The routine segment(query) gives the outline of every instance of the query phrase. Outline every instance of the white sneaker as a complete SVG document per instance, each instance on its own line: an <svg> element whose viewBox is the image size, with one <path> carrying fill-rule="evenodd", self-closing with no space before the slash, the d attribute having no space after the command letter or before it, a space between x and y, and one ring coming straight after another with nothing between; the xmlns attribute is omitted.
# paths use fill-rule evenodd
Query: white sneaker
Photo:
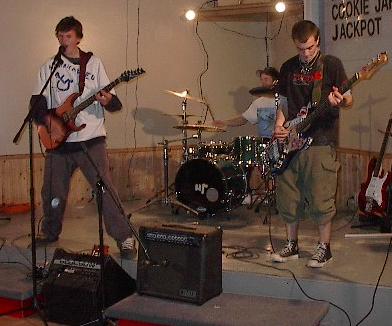
<svg viewBox="0 0 392 326"><path fill-rule="evenodd" d="M122 259L126 259L129 260L135 258L137 253L134 237L129 237L121 243L117 243L118 246L120 250L120 255Z"/></svg>

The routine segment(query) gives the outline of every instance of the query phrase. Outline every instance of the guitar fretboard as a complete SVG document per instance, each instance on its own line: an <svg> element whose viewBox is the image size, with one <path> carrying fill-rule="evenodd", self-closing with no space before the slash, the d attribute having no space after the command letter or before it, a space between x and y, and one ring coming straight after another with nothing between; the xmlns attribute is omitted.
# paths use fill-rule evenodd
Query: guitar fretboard
<svg viewBox="0 0 392 326"><path fill-rule="evenodd" d="M120 83L124 81L129 81L145 73L144 69L142 68L137 68L137 69L129 71L129 70L125 72L119 77L113 81L111 82L99 91L98 93L103 90L104 91L108 92ZM79 113L83 110L89 106L95 101L96 101L96 94L94 94L88 98L75 107L74 107L72 111L68 113L65 113L62 118L66 124L69 120L74 120Z"/></svg>

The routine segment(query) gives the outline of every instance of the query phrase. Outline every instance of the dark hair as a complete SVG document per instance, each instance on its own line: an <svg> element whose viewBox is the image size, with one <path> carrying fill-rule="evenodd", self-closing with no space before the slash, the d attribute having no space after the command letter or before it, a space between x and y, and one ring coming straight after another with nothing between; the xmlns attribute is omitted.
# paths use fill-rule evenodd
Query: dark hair
<svg viewBox="0 0 392 326"><path fill-rule="evenodd" d="M256 73L260 78L261 74L265 74L271 76L273 80L278 80L279 78L279 72L273 67L267 67L261 70L257 70Z"/></svg>
<svg viewBox="0 0 392 326"><path fill-rule="evenodd" d="M67 32L71 30L74 30L76 34L80 39L83 38L83 28L81 23L71 15L60 20L60 22L56 25L55 32L56 36L57 36L59 32Z"/></svg>
<svg viewBox="0 0 392 326"><path fill-rule="evenodd" d="M292 39L295 40L299 41L301 43L306 43L308 39L312 36L313 36L316 41L318 40L320 35L320 31L316 24L315 24L311 21L307 20L304 20L296 22L292 28Z"/></svg>

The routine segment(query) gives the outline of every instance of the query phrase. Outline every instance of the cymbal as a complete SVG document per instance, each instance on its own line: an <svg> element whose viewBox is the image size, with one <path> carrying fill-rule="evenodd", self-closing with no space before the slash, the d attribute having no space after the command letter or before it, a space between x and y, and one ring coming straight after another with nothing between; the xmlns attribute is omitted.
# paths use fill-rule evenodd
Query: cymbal
<svg viewBox="0 0 392 326"><path fill-rule="evenodd" d="M169 116L173 116L182 118L183 116L183 114L174 114L162 113L162 115ZM185 115L188 117L201 117L200 115L190 114Z"/></svg>
<svg viewBox="0 0 392 326"><path fill-rule="evenodd" d="M255 87L251 89L250 88L249 93L254 96L268 95L272 95L274 94L274 90L270 88L262 87Z"/></svg>
<svg viewBox="0 0 392 326"><path fill-rule="evenodd" d="M201 99L188 95L186 91L181 92L177 92L169 90L165 90L165 92L176 96L181 98L185 98L191 100L204 104L205 102Z"/></svg>
<svg viewBox="0 0 392 326"><path fill-rule="evenodd" d="M184 125L180 125L172 127L176 129L186 130L190 130L210 132L223 132L227 131L225 129L213 126L206 125L202 125L194 124L195 125L190 124L186 124Z"/></svg>

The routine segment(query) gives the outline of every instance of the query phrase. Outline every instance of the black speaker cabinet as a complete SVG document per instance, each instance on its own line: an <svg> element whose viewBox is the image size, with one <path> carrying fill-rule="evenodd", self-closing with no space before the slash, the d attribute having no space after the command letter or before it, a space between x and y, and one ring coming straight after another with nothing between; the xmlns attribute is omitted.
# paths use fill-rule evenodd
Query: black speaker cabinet
<svg viewBox="0 0 392 326"><path fill-rule="evenodd" d="M140 237L145 245L151 260L147 260L144 252L139 245L137 273L137 289L138 293L184 301L192 303L201 304L222 292L222 230L219 228L203 226L186 226L174 224L156 224L149 226L141 226L139 230Z"/></svg>
<svg viewBox="0 0 392 326"><path fill-rule="evenodd" d="M49 270L49 275L42 287L42 292L44 303L44 310L49 321L70 325L81 325L99 319L100 315L100 308L102 305L102 297L100 294L100 286L101 272L100 258L95 256L69 253L61 249L56 249ZM130 295L136 291L136 283L115 261L111 256L105 256L104 269L104 278L105 308Z"/></svg>

